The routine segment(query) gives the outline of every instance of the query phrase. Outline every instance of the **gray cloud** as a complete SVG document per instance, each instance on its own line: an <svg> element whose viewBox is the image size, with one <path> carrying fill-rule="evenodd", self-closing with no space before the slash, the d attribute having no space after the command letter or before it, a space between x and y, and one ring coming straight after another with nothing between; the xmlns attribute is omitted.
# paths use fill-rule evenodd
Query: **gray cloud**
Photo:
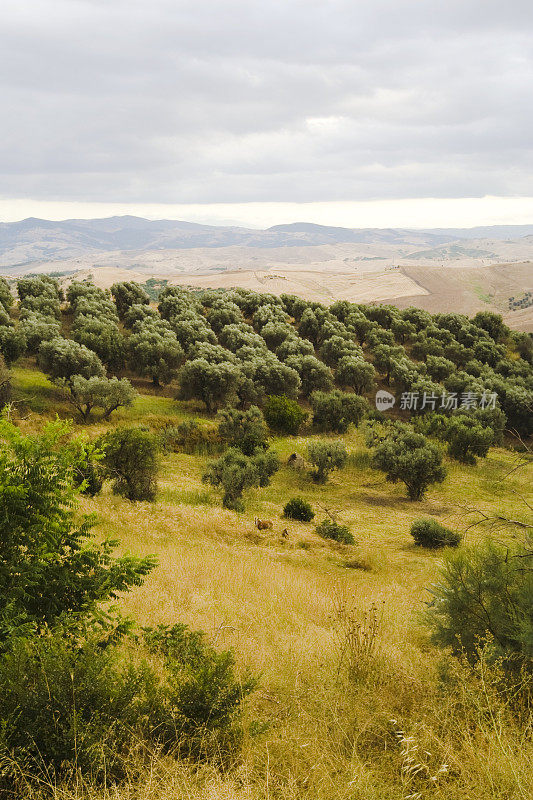
<svg viewBox="0 0 533 800"><path fill-rule="evenodd" d="M533 162L531 92L533 81L533 33L529 1L451 0L276 0L126 0L3 0L0 40L0 177L3 196L41 199L122 202L170 202L318 201L429 196L530 195L533 187Z"/></svg>

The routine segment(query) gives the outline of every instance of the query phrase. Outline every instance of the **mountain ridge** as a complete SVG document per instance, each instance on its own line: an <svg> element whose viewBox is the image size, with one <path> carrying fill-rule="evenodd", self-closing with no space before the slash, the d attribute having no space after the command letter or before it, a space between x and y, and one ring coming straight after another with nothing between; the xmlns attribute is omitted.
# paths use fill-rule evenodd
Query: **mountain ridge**
<svg viewBox="0 0 533 800"><path fill-rule="evenodd" d="M183 220L151 220L130 215L90 219L74 219L55 221L31 217L15 222L0 223L0 254L4 266L47 260L61 260L94 252L215 248L236 246L262 248L314 246L332 244L388 244L412 246L418 249L437 247L453 242L462 242L480 238L491 238L508 241L533 235L533 225L486 226L471 228L437 228L433 229L391 228L349 228L305 222L299 222L275 225L265 229L255 229L238 226L207 225Z"/></svg>

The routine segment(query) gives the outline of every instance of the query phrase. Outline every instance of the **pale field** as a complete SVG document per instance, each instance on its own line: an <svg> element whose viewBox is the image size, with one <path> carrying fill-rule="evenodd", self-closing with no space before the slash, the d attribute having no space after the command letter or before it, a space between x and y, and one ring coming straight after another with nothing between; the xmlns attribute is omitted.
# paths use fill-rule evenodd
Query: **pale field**
<svg viewBox="0 0 533 800"><path fill-rule="evenodd" d="M356 262L350 259L295 263L271 263L267 266L245 266L247 260L216 264L212 253L210 270L185 271L178 269L160 270L157 264L142 269L131 260L129 269L103 264L78 270L64 279L90 279L103 288L108 288L116 281L135 280L143 284L150 276L173 285L227 289L238 287L279 295L285 293L328 304L340 299L364 303L385 302L399 307L418 306L433 313L451 311L471 315L485 309L502 314L506 323L516 330L533 331L533 308L509 311L508 298L522 296L525 291L533 289L533 261L482 265L470 265L463 262L427 265L419 263L385 266L383 261ZM168 255L160 254L161 259L167 259ZM288 250L298 250L302 248L284 248Z"/></svg>

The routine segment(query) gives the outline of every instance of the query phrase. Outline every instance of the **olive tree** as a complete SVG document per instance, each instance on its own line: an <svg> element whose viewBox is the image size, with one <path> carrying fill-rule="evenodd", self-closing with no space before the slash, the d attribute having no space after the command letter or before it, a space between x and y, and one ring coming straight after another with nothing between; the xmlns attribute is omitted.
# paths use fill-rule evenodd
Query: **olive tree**
<svg viewBox="0 0 533 800"><path fill-rule="evenodd" d="M22 330L16 329L11 325L0 325L0 355L2 355L6 363L9 365L16 361L18 358L24 354L26 347L26 342L24 334Z"/></svg>
<svg viewBox="0 0 533 800"><path fill-rule="evenodd" d="M41 369L53 379L63 379L69 383L75 374L87 378L97 376L102 377L105 373L104 366L96 354L83 345L69 339L59 337L41 343L38 353L38 362Z"/></svg>
<svg viewBox="0 0 533 800"><path fill-rule="evenodd" d="M333 385L333 376L330 368L316 357L312 355L304 355L302 356L291 356L287 358L285 363L299 374L301 382L301 392L304 397L309 397L315 391L328 391L332 389Z"/></svg>
<svg viewBox="0 0 533 800"><path fill-rule="evenodd" d="M347 452L344 444L340 442L317 441L311 442L307 445L308 458L315 468L312 474L313 480L318 483L325 483L329 475L333 470L342 468L345 464L347 459Z"/></svg>
<svg viewBox="0 0 533 800"><path fill-rule="evenodd" d="M205 403L208 412L213 413L221 406L235 399L241 376L241 372L238 366L228 361L217 363L208 362L205 358L196 358L184 364L179 374L179 380L180 386L179 397L184 400L197 399Z"/></svg>
<svg viewBox="0 0 533 800"><path fill-rule="evenodd" d="M402 346L392 346L385 344L381 344L373 349L374 362L376 369L385 376L386 383L389 384L391 375L391 372L398 361L407 354L405 350Z"/></svg>
<svg viewBox="0 0 533 800"><path fill-rule="evenodd" d="M223 491L223 507L239 511L243 511L244 507L242 496L245 490L254 487L263 487L269 484L271 476L279 469L279 460L274 450L258 451L252 456L247 456L240 450L236 448L228 448L220 458L208 464L202 480Z"/></svg>
<svg viewBox="0 0 533 800"><path fill-rule="evenodd" d="M123 320L125 326L130 329L134 329L136 324L140 323L142 325L146 320L156 321L161 318L157 310L147 305L140 303L136 303L131 305L125 314Z"/></svg>
<svg viewBox="0 0 533 800"><path fill-rule="evenodd" d="M130 336L127 343L130 368L138 374L151 376L154 386L169 383L176 375L184 356L183 351L174 333L163 321L157 324L150 324L146 323L136 332Z"/></svg>
<svg viewBox="0 0 533 800"><path fill-rule="evenodd" d="M335 390L331 392L314 392L311 396L311 404L313 411L313 424L319 431L345 433L351 423L359 425L368 409L368 404L366 400L358 395Z"/></svg>
<svg viewBox="0 0 533 800"><path fill-rule="evenodd" d="M125 360L125 340L118 327L114 322L105 318L89 317L80 314L76 319L73 325L72 332L73 339L96 353L110 371L117 372L123 368Z"/></svg>
<svg viewBox="0 0 533 800"><path fill-rule="evenodd" d="M265 355L255 355L253 360L247 361L242 366L243 371L265 395L283 395L293 398L297 398L300 392L301 382L297 371L280 361L273 354Z"/></svg>
<svg viewBox="0 0 533 800"><path fill-rule="evenodd" d="M339 361L347 356L362 357L362 352L360 347L353 341L345 338L339 335L334 335L324 341L320 350L321 359L329 366L336 367Z"/></svg>
<svg viewBox="0 0 533 800"><path fill-rule="evenodd" d="M51 340L55 338L59 337L61 325L59 321L53 317L43 316L34 312L26 312L21 318L19 325L19 332L22 333L26 341L27 352L33 354L37 352L42 342Z"/></svg>
<svg viewBox="0 0 533 800"><path fill-rule="evenodd" d="M222 440L230 446L239 448L245 455L251 456L257 448L265 449L267 445L268 429L261 411L257 406L251 406L248 410L244 411L232 408L225 408L219 412L219 420L218 431Z"/></svg>
<svg viewBox="0 0 533 800"><path fill-rule="evenodd" d="M372 461L374 468L384 472L388 481L395 482L403 482L407 488L410 500L420 500L430 485L443 482L446 476L446 470L442 464L442 454L438 447L421 434L403 427L376 446Z"/></svg>
<svg viewBox="0 0 533 800"><path fill-rule="evenodd" d="M42 297L46 296L58 300L62 299L62 293L58 280L47 275L42 275L38 276L31 276L20 278L17 282L17 293L20 301L23 302L31 296L36 297Z"/></svg>
<svg viewBox="0 0 533 800"><path fill-rule="evenodd" d="M59 300L57 298L46 295L28 295L20 304L20 310L32 311L45 317L52 317L59 320L61 316L61 308Z"/></svg>
<svg viewBox="0 0 533 800"><path fill-rule="evenodd" d="M352 388L356 394L361 395L372 390L376 372L372 364L360 357L346 356L339 361L337 368L336 378L338 383L346 387Z"/></svg>
<svg viewBox="0 0 533 800"><path fill-rule="evenodd" d="M448 454L453 458L465 464L475 465L477 457L485 457L494 441L494 433L491 428L482 426L476 419L459 416L450 420L446 428L445 438L448 442Z"/></svg>
<svg viewBox="0 0 533 800"><path fill-rule="evenodd" d="M102 410L104 419L108 419L112 412L119 408L131 405L137 394L128 379L109 378L94 376L87 378L75 374L65 386L68 401L76 408L84 421L88 421L93 409L98 408Z"/></svg>
<svg viewBox="0 0 533 800"><path fill-rule="evenodd" d="M8 313L13 304L14 300L8 281L4 278L0 276L0 304L4 309Z"/></svg>
<svg viewBox="0 0 533 800"><path fill-rule="evenodd" d="M133 281L116 283L112 285L110 290L115 302L119 317L123 319L127 311L135 304L149 305L150 301L149 296L137 282Z"/></svg>
<svg viewBox="0 0 533 800"><path fill-rule="evenodd" d="M426 361L427 372L435 381L440 382L450 376L456 369L455 363L450 360L443 357L432 355L428 355Z"/></svg>

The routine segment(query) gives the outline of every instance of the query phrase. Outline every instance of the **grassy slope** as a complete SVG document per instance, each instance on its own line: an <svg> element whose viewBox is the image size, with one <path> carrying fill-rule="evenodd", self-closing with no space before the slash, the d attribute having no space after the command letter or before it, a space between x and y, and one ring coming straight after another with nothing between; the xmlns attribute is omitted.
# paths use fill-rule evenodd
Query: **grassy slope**
<svg viewBox="0 0 533 800"><path fill-rule="evenodd" d="M416 619L438 570L440 555L415 548L408 532L412 519L425 514L464 530L468 523L467 506L520 517L519 495L527 494L531 477L520 471L501 481L513 462L512 453L496 448L473 469L448 462L449 477L420 503L408 502L402 486L390 485L372 468L360 432L343 436L350 453L349 465L319 488L303 474L283 466L269 487L249 493L243 515L221 509L218 494L201 483L204 457L173 453L163 459L158 502L132 504L112 495L108 489L94 500L83 500L83 509L99 514L97 533L118 535L127 550L158 555L159 565L143 586L124 599L125 609L144 623L184 621L207 632L218 645L234 647L240 668L262 673L261 686L248 707L248 718L266 724L266 730L245 742L243 763L223 777L204 770L198 774L154 758L153 773L110 797L119 798L290 798L365 798L527 798L533 793L533 777L527 765L533 751L492 696L490 685L458 674L458 691L439 694L437 673L443 656L432 648ZM28 429L56 413L70 417L69 409L46 378L27 365L15 370L15 401ZM318 540L311 525L281 519L283 504L297 493L310 501L322 520L321 505L337 513L340 521L350 526L359 545L346 548ZM136 421L151 424L201 415L193 404L178 403L145 387L132 409L115 413L110 424ZM349 679L340 665L339 638L343 625L350 624L362 643L357 679ZM305 455L306 438L277 438L272 443L283 461L294 451ZM373 656L364 656L370 604L377 604L379 622ZM262 534L254 528L254 516L273 520L273 531ZM87 429L92 436L104 428L97 422ZM57 796L78 797L79 788ZM474 540L480 533L472 529L466 539ZM279 535L287 527L288 539Z"/></svg>

